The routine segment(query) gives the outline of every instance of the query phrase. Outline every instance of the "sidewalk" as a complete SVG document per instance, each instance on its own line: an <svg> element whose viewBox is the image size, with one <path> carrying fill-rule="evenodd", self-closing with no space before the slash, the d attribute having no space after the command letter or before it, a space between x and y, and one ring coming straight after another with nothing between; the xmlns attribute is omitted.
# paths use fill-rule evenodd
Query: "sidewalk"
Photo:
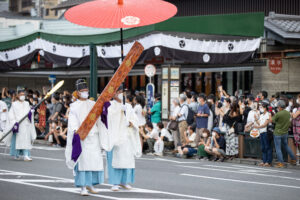
<svg viewBox="0 0 300 200"><path fill-rule="evenodd" d="M232 160L227 160L227 158L224 162L228 163L243 164L248 165L252 165L256 166L262 161L259 159L247 158L239 159L241 158L236 158ZM35 140L34 144L43 145L49 145L51 144L47 141L40 139L36 140ZM295 166L288 163L286 165L287 170L288 169L293 169L300 170L300 165ZM163 155L166 157L174 157L174 156L171 152L167 152ZM194 159L197 157L194 157L190 159Z"/></svg>

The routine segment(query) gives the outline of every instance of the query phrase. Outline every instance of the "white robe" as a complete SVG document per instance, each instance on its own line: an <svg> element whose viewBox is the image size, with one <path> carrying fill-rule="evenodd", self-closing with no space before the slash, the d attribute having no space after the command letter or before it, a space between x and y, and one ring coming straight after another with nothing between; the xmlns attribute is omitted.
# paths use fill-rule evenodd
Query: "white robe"
<svg viewBox="0 0 300 200"><path fill-rule="evenodd" d="M103 171L103 160L101 152L101 148L99 138L99 119L91 130L88 135L83 141L81 139L81 144L82 150L81 154L77 161L79 171ZM78 100L70 105L70 109L68 122L68 126L67 143L65 152L66 162L67 166L72 170L75 166L75 162L71 160L72 150L72 142L74 134L74 131L78 130L80 126L96 102L89 100L84 101Z"/></svg>
<svg viewBox="0 0 300 200"><path fill-rule="evenodd" d="M16 135L16 149L32 149L32 141L36 139L36 132L34 124L34 118L33 120L34 113L32 113L31 123L27 116L19 125L19 131ZM9 125L5 128L7 128L5 132L6 132L11 128L12 128L15 123L25 116L29 115L28 114L31 110L29 103L26 101L20 102L22 101L16 101L14 102L13 102L9 111L8 118L9 116ZM13 133L12 132L5 138L5 142L7 146L10 146L11 142L11 138Z"/></svg>
<svg viewBox="0 0 300 200"><path fill-rule="evenodd" d="M135 168L135 157L141 157L142 153L138 125L138 120L136 115L131 105L126 103L126 116L122 110L122 104L114 100L110 102L111 104L108 109L108 114L107 118L108 122L108 130L102 122L101 129L101 139L102 147L107 151L113 150L112 168L125 169ZM132 123L133 127L128 127L128 122Z"/></svg>
<svg viewBox="0 0 300 200"><path fill-rule="evenodd" d="M8 124L8 108L5 102L1 100L0 101L0 138L2 138L4 131L5 131Z"/></svg>

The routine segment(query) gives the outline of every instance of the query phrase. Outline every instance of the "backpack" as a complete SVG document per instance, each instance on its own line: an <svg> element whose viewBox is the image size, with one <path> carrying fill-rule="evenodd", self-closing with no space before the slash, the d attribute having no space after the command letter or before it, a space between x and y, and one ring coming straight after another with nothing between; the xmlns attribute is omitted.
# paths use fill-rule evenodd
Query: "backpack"
<svg viewBox="0 0 300 200"><path fill-rule="evenodd" d="M188 125L192 125L194 122L194 118L195 114L193 110L187 105L186 104L184 105L188 107L188 114L186 120Z"/></svg>

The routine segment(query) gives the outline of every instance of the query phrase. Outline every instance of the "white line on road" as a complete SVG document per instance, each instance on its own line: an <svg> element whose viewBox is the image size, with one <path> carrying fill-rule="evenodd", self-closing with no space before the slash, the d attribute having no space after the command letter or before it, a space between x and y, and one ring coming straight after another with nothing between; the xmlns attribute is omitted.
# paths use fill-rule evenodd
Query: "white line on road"
<svg viewBox="0 0 300 200"><path fill-rule="evenodd" d="M13 183L26 185L43 188L48 189L61 191L75 193L79 193L79 189L77 188L61 188L49 186L30 183L23 179L6 179L0 178L0 181L11 182ZM220 200L218 199L210 198L198 196L188 195L176 193L161 191L156 190L152 190L137 188L133 188L135 189L131 191L135 193L135 190L139 191L143 191L146 193L153 193L164 194L181 197L186 198L198 199L209 200ZM15 175L17 174L23 176L31 176L38 177L49 178L53 180L58 179L62 181L63 182L74 182L74 180L65 178L51 176L35 174L19 172L0 169L1 174L2 173L11 173L11 175ZM123 199L119 197L115 197L103 195L96 194L92 194L89 196L92 196L110 199L118 200ZM112 185L106 184L101 184L106 186L110 186ZM138 198L130 198L130 200L133 200ZM139 200L144 200L144 198L140 198ZM129 197L125 199L129 200Z"/></svg>
<svg viewBox="0 0 300 200"><path fill-rule="evenodd" d="M59 161L66 161L63 159L49 158L44 157L32 156L33 159L40 159L44 160ZM0 155L6 155L10 156L10 154L2 153L0 153Z"/></svg>
<svg viewBox="0 0 300 200"><path fill-rule="evenodd" d="M200 163L198 162L184 162L173 160L166 159L160 158L154 158L154 160L162 161L171 162L179 164L187 164Z"/></svg>
<svg viewBox="0 0 300 200"><path fill-rule="evenodd" d="M299 186L287 185L278 184L266 183L261 182L247 181L235 179L230 179L214 177L206 176L197 175L189 174L184 174L184 173L180 175L185 176L187 176L201 178L217 180L227 181L234 182L245 183L261 185L266 185L270 186L283 187L296 189L300 189L300 187Z"/></svg>
<svg viewBox="0 0 300 200"><path fill-rule="evenodd" d="M183 165L178 165L178 167L182 167L195 169L199 169L215 171L228 172L232 173L245 174L259 176L271 177L275 178L279 178L293 180L300 181L300 179L299 178L287 177L275 175L267 174L262 174L250 172L240 171L235 171L223 169L210 168L202 167L187 166Z"/></svg>
<svg viewBox="0 0 300 200"><path fill-rule="evenodd" d="M230 165L234 167L245 168L252 169L256 169L261 170L259 169L272 172L288 173L293 173L289 171L284 171L272 169L264 169L257 167L252 167L246 166L242 165L244 166L240 165Z"/></svg>
<svg viewBox="0 0 300 200"><path fill-rule="evenodd" d="M250 167L244 166L230 166L232 167L228 166L214 165L204 165L202 166L209 167L221 168L228 169L234 169L238 170L245 171L249 170L250 173L252 169L254 171L252 172L256 172L273 173L292 173L290 172L281 171L277 170L265 169L261 167L261 168Z"/></svg>

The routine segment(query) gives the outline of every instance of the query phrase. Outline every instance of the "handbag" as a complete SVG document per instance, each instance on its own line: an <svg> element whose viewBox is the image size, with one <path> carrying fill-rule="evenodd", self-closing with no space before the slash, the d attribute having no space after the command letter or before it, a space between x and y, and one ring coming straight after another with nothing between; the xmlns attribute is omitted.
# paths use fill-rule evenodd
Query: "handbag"
<svg viewBox="0 0 300 200"><path fill-rule="evenodd" d="M234 134L235 132L235 128L234 130L235 121L234 123L230 129L228 131L228 135Z"/></svg>
<svg viewBox="0 0 300 200"><path fill-rule="evenodd" d="M175 120L171 120L168 127L170 130L176 131L178 128L178 122Z"/></svg>

